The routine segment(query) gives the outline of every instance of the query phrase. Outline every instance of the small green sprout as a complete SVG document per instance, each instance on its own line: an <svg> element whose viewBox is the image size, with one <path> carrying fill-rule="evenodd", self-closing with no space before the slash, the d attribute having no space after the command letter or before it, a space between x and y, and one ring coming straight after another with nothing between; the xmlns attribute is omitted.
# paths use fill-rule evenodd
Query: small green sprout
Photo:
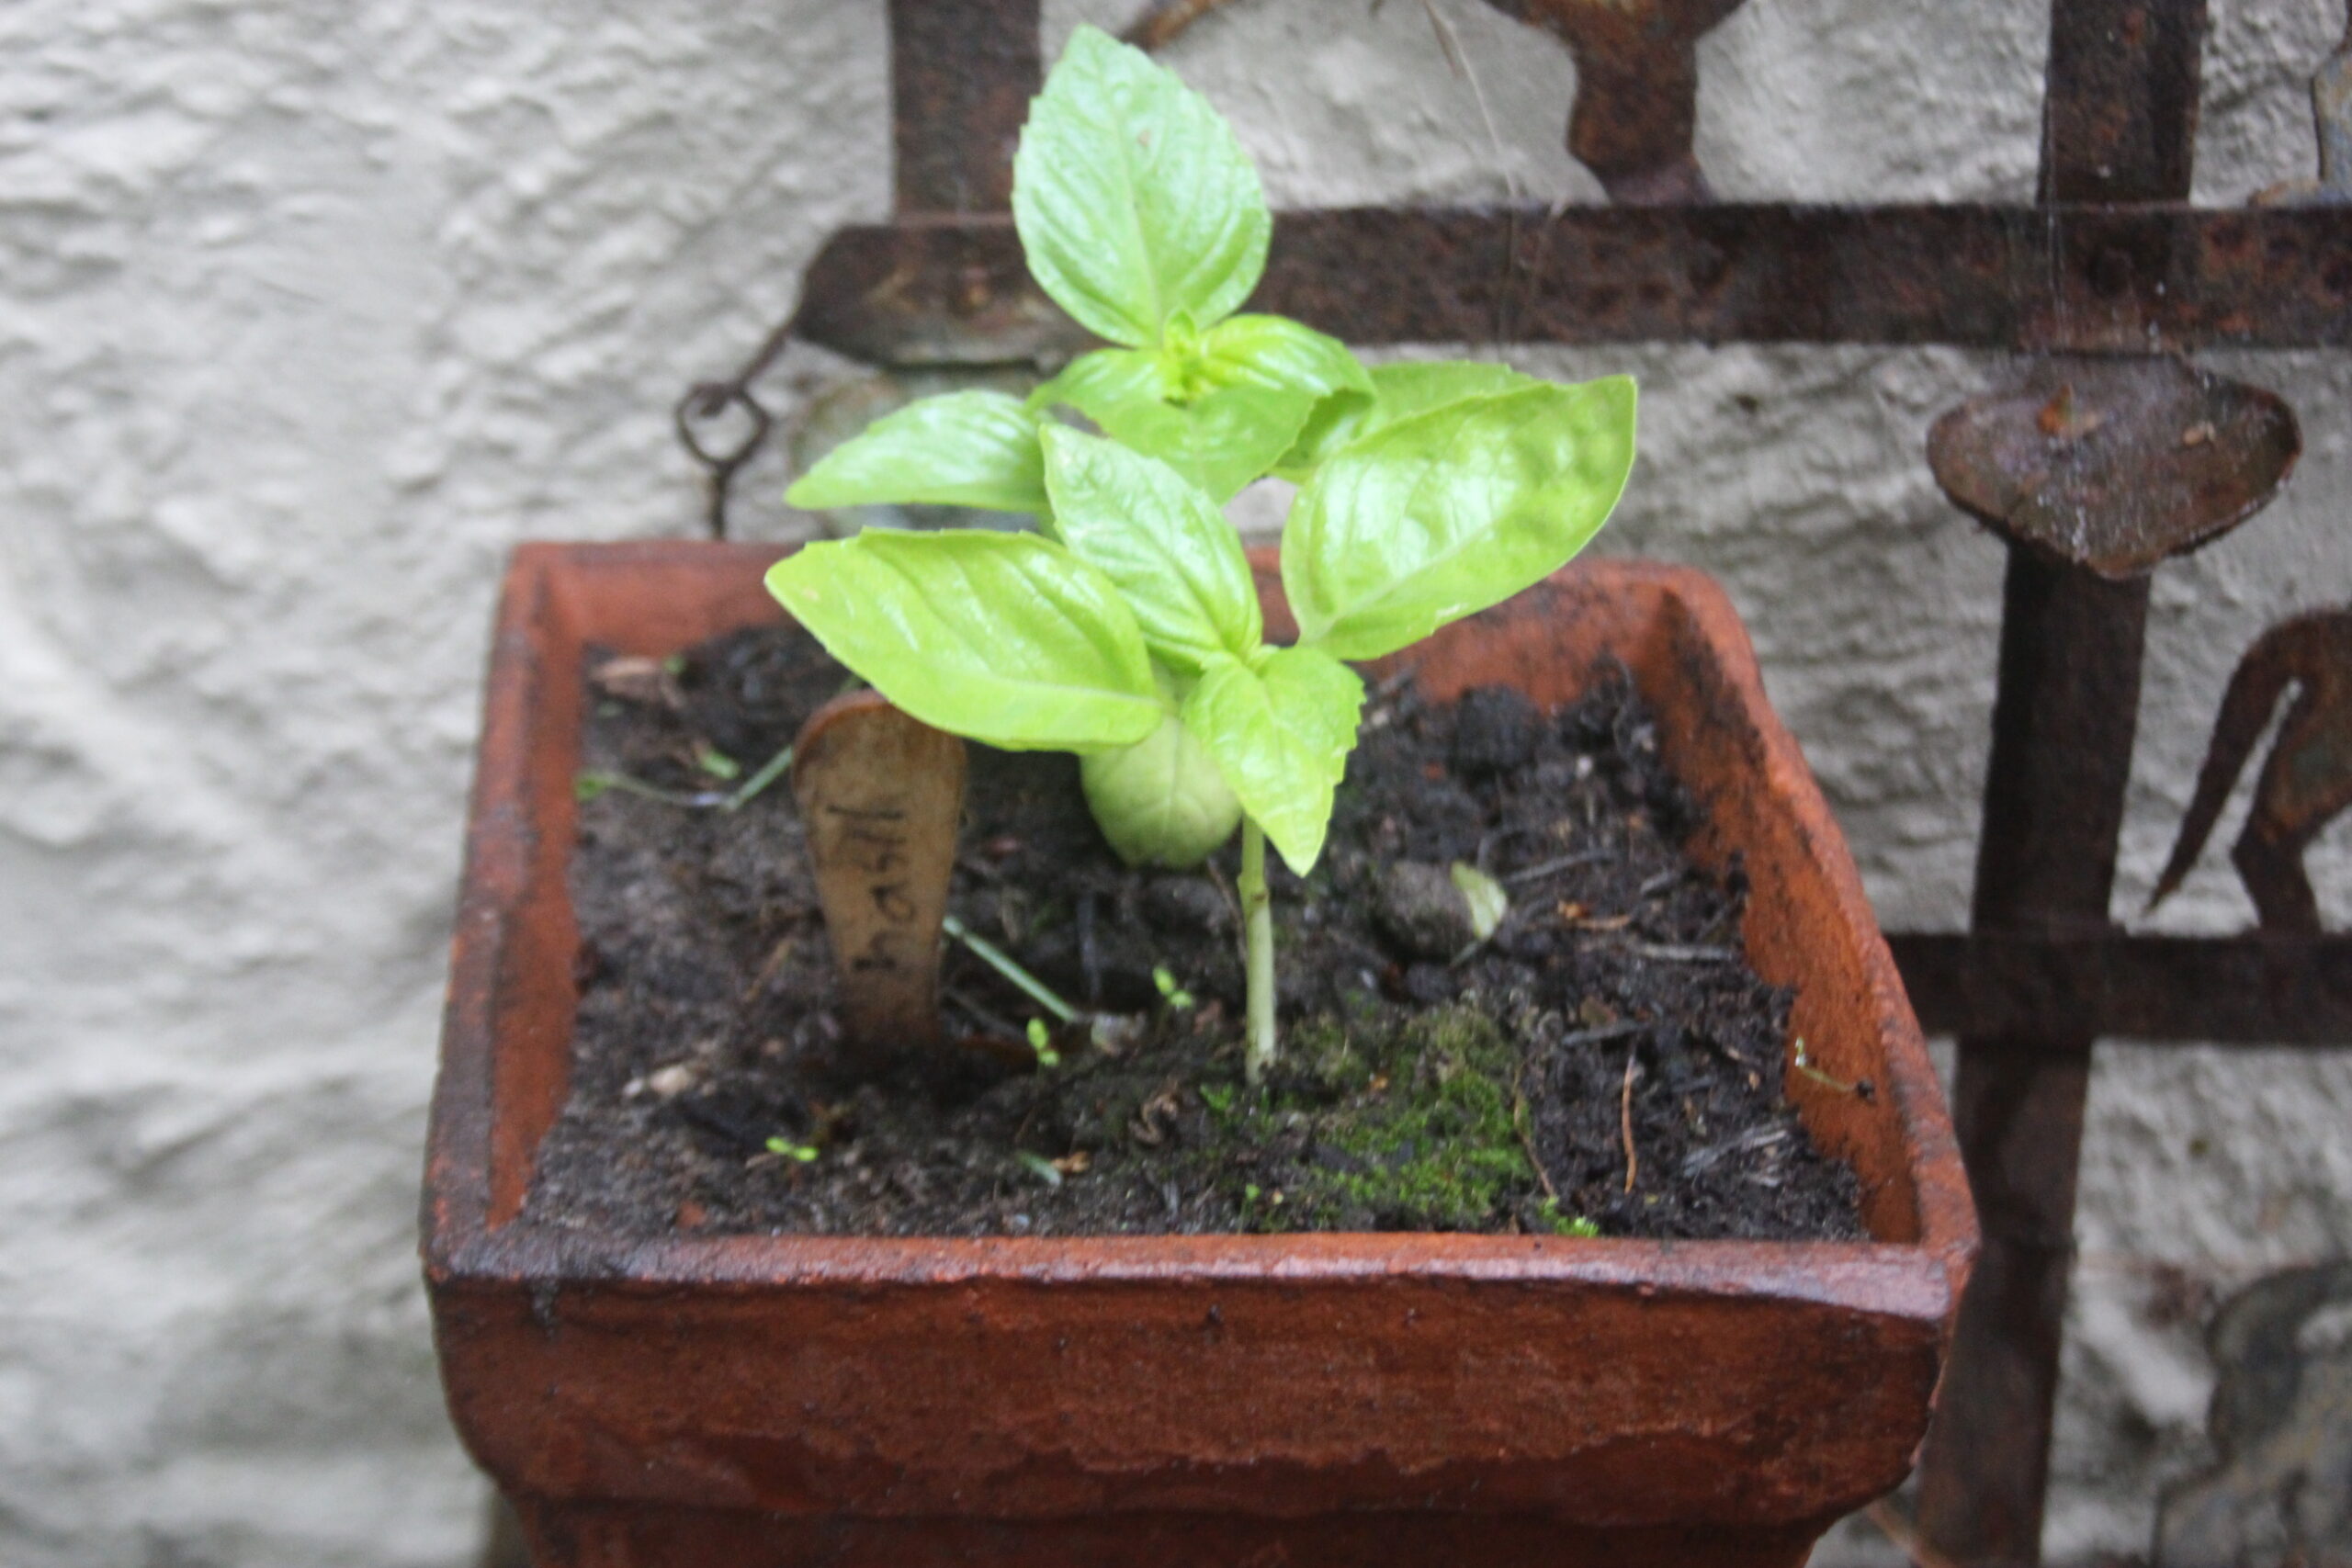
<svg viewBox="0 0 2352 1568"><path fill-rule="evenodd" d="M585 770L575 776L573 789L574 799L582 804L597 799L610 790L679 807L698 807L717 803L720 797L669 790L622 773Z"/></svg>
<svg viewBox="0 0 2352 1568"><path fill-rule="evenodd" d="M1572 1214L1562 1209L1556 1199L1547 1196L1538 1205L1538 1214L1555 1234L1585 1239L1599 1238L1602 1234L1598 1223L1584 1214Z"/></svg>
<svg viewBox="0 0 2352 1568"><path fill-rule="evenodd" d="M585 770L574 777L574 800L586 804L612 789L689 809L717 809L731 813L741 809L771 785L790 765L795 751L789 743L733 793L685 793L665 789L622 773ZM711 748L698 754L706 771L730 781L741 771L739 764ZM709 765L712 758L724 764L725 772Z"/></svg>
<svg viewBox="0 0 2352 1568"><path fill-rule="evenodd" d="M1220 1117L1231 1114L1236 1101L1237 1092L1232 1085L1204 1085L1197 1089L1204 1103Z"/></svg>
<svg viewBox="0 0 2352 1568"><path fill-rule="evenodd" d="M705 740L695 745L695 761L701 771L721 781L731 782L740 777L742 772L741 765L733 758Z"/></svg>
<svg viewBox="0 0 2352 1568"><path fill-rule="evenodd" d="M1029 1172L1046 1182L1048 1187L1057 1189L1064 1183L1064 1173L1054 1162L1035 1154L1025 1151L1015 1151L1015 1157Z"/></svg>
<svg viewBox="0 0 2352 1568"><path fill-rule="evenodd" d="M1838 1093L1870 1098L1871 1092L1867 1079L1849 1084L1822 1069L1809 1057L1805 1042L1802 1036L1793 1041L1793 1066L1799 1073Z"/></svg>
<svg viewBox="0 0 2352 1568"><path fill-rule="evenodd" d="M1027 1022L1026 1036L1040 1066L1049 1068L1059 1065L1060 1057L1052 1045L1052 1032L1044 1020L1033 1017Z"/></svg>
<svg viewBox="0 0 2352 1568"><path fill-rule="evenodd" d="M1276 1053L1273 930L1264 857L1268 840L1302 878L1317 863L1365 695L1351 662L1382 658L1531 587L1577 554L1612 511L1633 464L1636 392L1626 377L1556 385L1496 365L1442 361L1366 369L1339 341L1279 316L1238 314L1263 274L1272 220L1256 172L1215 109L1141 52L1081 26L1035 101L1014 163L1013 220L1033 276L1056 304L1112 345L1080 356L1026 401L978 389L918 400L831 452L790 489L791 504L817 511L872 503L949 503L1035 514L1043 533L877 531L802 547L767 573L769 590L839 660L915 718L1000 748L1077 752L1084 792L1110 845L1132 863L1197 866L1239 827L1249 1078L1260 1080ZM1283 535L1281 571L1297 639L1269 643L1250 569L1222 504L1269 473L1300 484ZM1062 409L1084 417L1103 437L1062 423Z"/></svg>
<svg viewBox="0 0 2352 1568"><path fill-rule="evenodd" d="M1181 1011L1189 1010L1196 1005L1194 997L1179 984L1170 970L1163 966L1156 966L1152 972L1153 981L1160 995L1171 1008Z"/></svg>
<svg viewBox="0 0 2352 1568"><path fill-rule="evenodd" d="M816 1145L800 1144L784 1136L771 1136L765 1143L767 1152L802 1163L814 1163L821 1153Z"/></svg>
<svg viewBox="0 0 2352 1568"><path fill-rule="evenodd" d="M1077 1010L1001 949L971 931L959 918L950 913L944 918L942 929L948 937L958 942L1064 1024L1075 1022L1080 1015Z"/></svg>

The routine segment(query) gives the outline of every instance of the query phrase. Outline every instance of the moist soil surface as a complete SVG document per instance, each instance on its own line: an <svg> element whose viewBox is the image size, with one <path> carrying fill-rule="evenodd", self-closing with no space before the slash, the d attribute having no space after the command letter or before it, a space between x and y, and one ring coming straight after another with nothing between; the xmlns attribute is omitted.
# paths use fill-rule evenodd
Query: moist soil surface
<svg viewBox="0 0 2352 1568"><path fill-rule="evenodd" d="M1201 874L1136 871L1118 862L1086 813L1071 757L973 748L951 910L1094 1019L1054 1032L1055 1066L1038 1068L1025 1037L1037 1007L960 943L949 942L942 973L945 1025L958 1045L863 1077L849 1074L824 929L786 782L733 810L713 808L845 684L843 672L805 633L768 627L718 638L669 661L594 659L572 886L581 934L572 1095L542 1149L526 1211L537 1222L645 1234L687 1231L957 1235L1327 1230L1419 1230L1770 1239L1860 1238L1856 1176L1815 1149L1782 1092L1788 994L1756 976L1738 950L1744 874L1710 875L1679 852L1700 808L1660 762L1651 718L1619 668L1601 669L1582 702L1546 715L1502 687L1430 704L1404 678L1373 689L1322 860L1303 882L1272 856L1283 1056L1260 1089L1244 1084L1234 847ZM1449 871L1456 862L1480 869L1510 896L1500 927L1477 941Z"/></svg>

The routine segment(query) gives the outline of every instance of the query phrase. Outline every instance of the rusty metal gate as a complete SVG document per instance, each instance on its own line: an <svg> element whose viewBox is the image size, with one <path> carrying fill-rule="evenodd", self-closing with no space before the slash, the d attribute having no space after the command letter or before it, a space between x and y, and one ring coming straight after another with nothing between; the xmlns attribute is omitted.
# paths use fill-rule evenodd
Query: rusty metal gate
<svg viewBox="0 0 2352 1568"><path fill-rule="evenodd" d="M2206 0L2053 0L2037 198L2030 206L1715 203L1693 152L1698 40L1741 0L1489 0L1564 40L1577 67L1567 145L1610 193L1605 207L1309 209L1281 213L1257 308L1291 314L1351 343L1760 343L1941 344L2021 354L2009 385L1939 420L1927 453L1943 490L2008 544L1996 704L1971 929L1890 939L1924 1026L1960 1037L1954 1110L1985 1237L1922 1468L1919 1525L1927 1549L1960 1564L2028 1564L2038 1561L2086 1091L2095 1041L2352 1045L2352 936L2323 934L2300 852L2352 798L2352 609L2293 618L2258 638L2237 670L2161 896L2192 863L2281 694L2294 692L2233 856L2262 918L2258 930L2230 939L2130 935L2109 914L2139 704L2143 633L2153 573L2251 517L2273 495L2301 447L2295 414L2275 396L2193 367L2184 356L2203 347L2352 347L2352 38L2312 82L2322 178L2238 209L2188 206ZM1089 344L1027 279L1009 215L1012 147L1041 76L1038 0L889 0L897 211L890 222L836 232L807 271L800 305L732 379L693 387L676 409L680 435L708 473L711 531L723 535L729 481L769 434L753 384L796 337L885 367L975 367L1059 358ZM1129 35L1154 47L1223 0L1160 0ZM726 415L749 435L725 451L704 444Z"/></svg>

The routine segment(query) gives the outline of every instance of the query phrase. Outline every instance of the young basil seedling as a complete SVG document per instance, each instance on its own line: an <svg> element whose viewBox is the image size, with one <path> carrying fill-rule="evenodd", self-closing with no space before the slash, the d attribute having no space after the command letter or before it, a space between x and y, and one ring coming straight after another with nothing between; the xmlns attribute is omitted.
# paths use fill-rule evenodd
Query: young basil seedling
<svg viewBox="0 0 2352 1568"><path fill-rule="evenodd" d="M1535 583L1578 552L1612 510L1633 463L1635 393L1628 378L1558 386L1494 365L1439 362L1365 369L1339 342L1282 317L1236 314L1262 273L1271 222L1255 172L1214 109L1139 52L1081 27L1034 105L1015 163L1014 217L1033 276L1072 318L1114 344L1081 356L1026 401L975 391L922 400L884 419L824 458L787 493L797 506L943 502L1036 513L1045 534L867 532L807 547L771 569L767 586L831 652L900 707L937 728L1008 749L1076 751L1090 805L1114 848L1131 863L1195 866L1240 827L1250 1077L1260 1077L1276 1051L1272 930L1263 861L1268 840L1302 877L1317 861L1359 721L1364 686L1345 662L1385 656ZM1250 568L1221 503L1268 472L1301 481L1283 536L1281 573L1301 634L1295 647L1268 644ZM1061 423L1063 407L1085 416L1108 440Z"/></svg>

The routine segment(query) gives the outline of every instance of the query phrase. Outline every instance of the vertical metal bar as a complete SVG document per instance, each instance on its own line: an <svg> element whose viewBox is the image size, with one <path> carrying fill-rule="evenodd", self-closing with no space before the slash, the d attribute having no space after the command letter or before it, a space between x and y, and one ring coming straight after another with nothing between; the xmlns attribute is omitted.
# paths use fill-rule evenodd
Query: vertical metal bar
<svg viewBox="0 0 2352 1568"><path fill-rule="evenodd" d="M2181 200L2189 194L2199 88L2201 46L2206 28L2206 0L2058 0L2053 6L2043 114L2040 198L2043 203Z"/></svg>
<svg viewBox="0 0 2352 1568"><path fill-rule="evenodd" d="M1010 205L1012 157L1029 101L1042 83L1039 0L889 0L896 202L899 214L1000 211Z"/></svg>
<svg viewBox="0 0 2352 1568"><path fill-rule="evenodd" d="M2078 1037L1962 1040L1953 1110L1984 1230L1983 1252L1959 1318L1950 1369L1922 1461L1920 1523L1927 1540L1952 1561L1974 1568L2038 1564L2091 1040ZM2148 581L2111 582L2012 547L1973 915L1976 930L2045 932L2106 927L2137 713ZM2185 199L2192 172L2206 0L2057 0L2052 8L2040 184L2043 202Z"/></svg>
<svg viewBox="0 0 2352 1568"><path fill-rule="evenodd" d="M2091 1039L2079 1036L1963 1039L1953 1106L1984 1240L1958 1322L1952 1356L1922 1468L1920 1523L1927 1539L1955 1562L1977 1565L2038 1562ZM2052 935L2096 932L2106 927L2138 701L2148 581L2117 583L2013 549L2006 585L1999 679L1973 923L1977 931Z"/></svg>

